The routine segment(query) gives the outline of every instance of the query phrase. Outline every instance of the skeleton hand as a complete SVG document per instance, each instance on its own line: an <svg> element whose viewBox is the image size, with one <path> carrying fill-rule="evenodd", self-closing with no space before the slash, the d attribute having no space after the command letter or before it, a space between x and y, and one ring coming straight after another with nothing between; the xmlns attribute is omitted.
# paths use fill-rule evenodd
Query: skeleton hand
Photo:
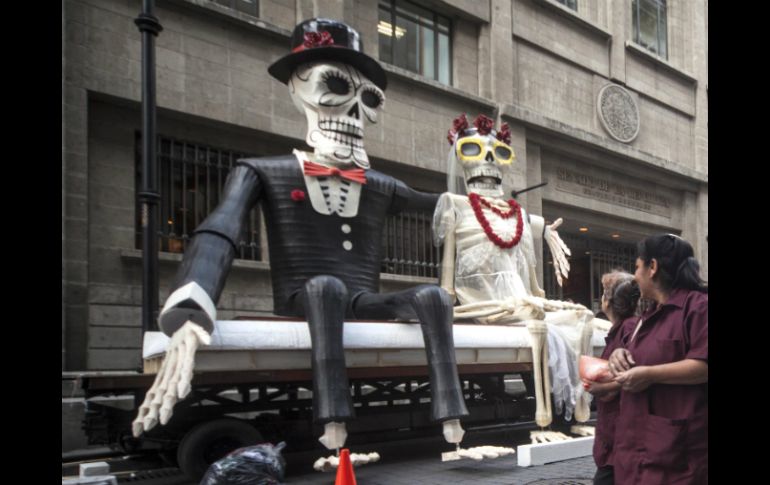
<svg viewBox="0 0 770 485"><path fill-rule="evenodd" d="M139 408L138 415L132 424L133 435L137 437L143 432L151 429L160 421L161 425L165 425L169 420L173 411L173 407L177 401L187 396L191 389L191 384L195 354L200 344L209 345L212 337L201 327L191 321L188 321L173 334L160 369L151 388L147 392L144 402Z"/></svg>
<svg viewBox="0 0 770 485"><path fill-rule="evenodd" d="M545 227L545 231L544 238L548 245L553 257L553 261L554 269L558 284L562 287L562 276L567 279L570 268L569 262L567 260L567 256L571 256L571 252L555 230L564 222L560 217L553 224Z"/></svg>

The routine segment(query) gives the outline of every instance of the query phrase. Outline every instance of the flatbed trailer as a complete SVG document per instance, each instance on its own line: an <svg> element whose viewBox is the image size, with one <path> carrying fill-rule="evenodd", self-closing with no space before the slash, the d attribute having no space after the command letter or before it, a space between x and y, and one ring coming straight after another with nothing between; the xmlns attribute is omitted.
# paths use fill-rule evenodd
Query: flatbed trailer
<svg viewBox="0 0 770 485"><path fill-rule="evenodd" d="M312 420L312 371L310 365L310 339L305 320L271 318L258 320L218 321L211 345L198 350L191 394L177 404L169 424L155 427L137 439L131 435L131 422L154 378L169 338L157 332L146 332L144 340L144 372L81 373L77 378L87 400L84 427L90 444L106 445L127 452L150 451L179 466L191 477L200 477L210 463L237 447L260 442L287 442L286 451L327 451L317 440L324 430ZM350 322L344 324L344 348L356 418L348 422L348 446L442 434L440 425L430 420L430 382L419 324L376 321ZM535 406L531 351L525 322L512 327L456 323L453 329L458 369L470 416L462 420L464 428L492 426L534 427ZM97 398L111 395L132 396L133 407L117 407ZM601 352L605 333L596 330L592 340L595 355ZM520 378L524 385L513 389L510 382Z"/></svg>

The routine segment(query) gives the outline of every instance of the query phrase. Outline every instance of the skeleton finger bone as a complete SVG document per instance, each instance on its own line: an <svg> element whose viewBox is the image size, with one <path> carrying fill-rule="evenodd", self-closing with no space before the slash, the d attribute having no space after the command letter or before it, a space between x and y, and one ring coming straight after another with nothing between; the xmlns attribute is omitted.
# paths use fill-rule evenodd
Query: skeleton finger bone
<svg viewBox="0 0 770 485"><path fill-rule="evenodd" d="M161 380L152 399L149 404L149 410L143 422L145 432L151 429L159 422L159 412L168 388L170 379L176 368L176 363L178 359L178 350L175 345L174 348L167 351L166 357L167 361L167 366L163 375L157 375Z"/></svg>
<svg viewBox="0 0 770 485"><path fill-rule="evenodd" d="M149 415L151 402L153 402L158 391L160 384L164 379L166 370L168 367L168 359L164 356L158 373L152 385L145 395L145 398L139 409L136 417L132 424L132 433L134 437L139 437L141 433L149 429L145 427L144 423L145 419Z"/></svg>

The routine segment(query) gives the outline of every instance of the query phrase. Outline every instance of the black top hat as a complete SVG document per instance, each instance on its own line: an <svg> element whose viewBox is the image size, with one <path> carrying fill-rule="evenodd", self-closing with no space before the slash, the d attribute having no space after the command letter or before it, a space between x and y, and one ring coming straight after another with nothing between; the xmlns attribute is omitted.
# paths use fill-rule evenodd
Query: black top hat
<svg viewBox="0 0 770 485"><path fill-rule="evenodd" d="M387 80L384 70L377 61L363 53L363 49L359 33L347 24L339 21L321 18L315 18L304 21L296 26L293 32L291 40L292 52L278 60L269 67L268 71L274 78L286 84L295 68L302 63L320 60L340 61L352 65L383 90L387 87Z"/></svg>

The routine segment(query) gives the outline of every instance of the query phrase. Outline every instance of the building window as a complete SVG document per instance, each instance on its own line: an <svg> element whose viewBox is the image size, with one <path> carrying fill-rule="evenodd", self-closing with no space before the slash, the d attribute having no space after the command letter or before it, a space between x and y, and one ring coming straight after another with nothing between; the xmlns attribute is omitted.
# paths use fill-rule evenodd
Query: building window
<svg viewBox="0 0 770 485"><path fill-rule="evenodd" d="M246 14L254 16L258 16L258 11L259 5L258 0L213 0L213 2L218 4Z"/></svg>
<svg viewBox="0 0 770 485"><path fill-rule="evenodd" d="M575 11L578 11L577 0L555 0L556 2L561 4Z"/></svg>
<svg viewBox="0 0 770 485"><path fill-rule="evenodd" d="M665 0L633 0L632 6L634 42L662 58L667 60L667 21L666 4Z"/></svg>
<svg viewBox="0 0 770 485"><path fill-rule="evenodd" d="M218 204L228 173L238 159L250 156L246 154L160 136L157 143L158 151L158 186L161 198L159 205L159 251L177 253L184 252L194 230ZM246 226L237 243L236 258L256 261L261 260L260 241L260 218L259 209L255 208L249 216ZM141 135L137 134L135 148L137 193L141 185ZM136 217L136 247L141 249L142 245L140 211L137 204Z"/></svg>
<svg viewBox="0 0 770 485"><path fill-rule="evenodd" d="M379 0L379 20L378 27L380 60L404 68L451 86L451 26L448 18L404 0Z"/></svg>

